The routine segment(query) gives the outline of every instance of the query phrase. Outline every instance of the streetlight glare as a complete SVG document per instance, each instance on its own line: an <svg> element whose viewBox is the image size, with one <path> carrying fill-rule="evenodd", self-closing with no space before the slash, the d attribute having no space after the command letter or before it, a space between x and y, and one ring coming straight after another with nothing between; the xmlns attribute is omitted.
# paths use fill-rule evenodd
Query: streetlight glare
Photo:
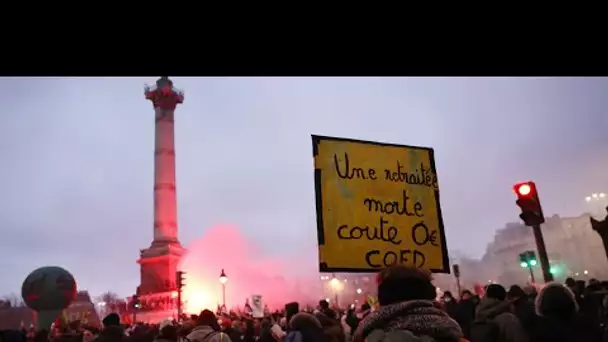
<svg viewBox="0 0 608 342"><path fill-rule="evenodd" d="M605 198L606 197L606 193L600 193L599 196L601 198Z"/></svg>
<svg viewBox="0 0 608 342"><path fill-rule="evenodd" d="M228 280L228 279L223 269L222 268L221 274L219 279L220 283L225 284Z"/></svg>
<svg viewBox="0 0 608 342"><path fill-rule="evenodd" d="M587 196L585 199L586 202L589 202L593 199L589 196Z"/></svg>
<svg viewBox="0 0 608 342"><path fill-rule="evenodd" d="M337 278L332 278L331 281L331 286L335 288L339 286L340 282Z"/></svg>

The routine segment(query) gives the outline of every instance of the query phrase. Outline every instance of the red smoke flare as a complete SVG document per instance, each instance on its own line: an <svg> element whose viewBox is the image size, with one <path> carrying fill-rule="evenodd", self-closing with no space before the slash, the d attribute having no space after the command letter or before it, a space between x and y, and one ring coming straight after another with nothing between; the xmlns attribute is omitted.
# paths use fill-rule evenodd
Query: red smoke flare
<svg viewBox="0 0 608 342"><path fill-rule="evenodd" d="M278 309L283 307L285 303L292 301L299 301L304 304L317 302L322 296L321 286L318 273L307 270L295 261L276 257L262 256L258 248L246 239L235 226L219 225L209 229L201 239L195 241L188 246L188 254L182 259L181 270L186 272L184 292L184 296L186 311L190 313L197 313L204 309L209 309L213 311L222 303L222 286L219 280L221 270L224 269L228 280L225 285L226 293L226 304L228 308L243 307L247 298L253 295L262 295L264 304L268 305L270 309ZM299 273L298 277L286 275L287 266L294 274L294 268ZM307 260L306 264L315 265L317 260ZM301 273L297 267L302 267Z"/></svg>

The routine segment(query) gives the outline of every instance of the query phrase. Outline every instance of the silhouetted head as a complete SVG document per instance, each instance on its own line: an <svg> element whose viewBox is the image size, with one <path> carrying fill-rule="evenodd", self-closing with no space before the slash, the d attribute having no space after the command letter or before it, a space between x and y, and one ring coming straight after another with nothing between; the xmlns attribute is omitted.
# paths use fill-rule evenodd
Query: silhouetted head
<svg viewBox="0 0 608 342"><path fill-rule="evenodd" d="M526 293L525 292L520 286L516 285L512 285L509 289L507 296L510 299L517 299L521 298L526 297Z"/></svg>
<svg viewBox="0 0 608 342"><path fill-rule="evenodd" d="M465 300L469 299L475 295L469 290L466 289L462 291L461 296L462 299Z"/></svg>
<svg viewBox="0 0 608 342"><path fill-rule="evenodd" d="M216 331L222 330L221 329L219 325L218 320L214 313L211 311L206 309L202 311L201 312L197 320L197 326L209 326Z"/></svg>
<svg viewBox="0 0 608 342"><path fill-rule="evenodd" d="M114 313L110 313L104 318L102 322L104 326L104 327L115 326L119 326L120 324L120 318L118 314Z"/></svg>
<svg viewBox="0 0 608 342"><path fill-rule="evenodd" d="M572 289L573 288L576 286L576 281L571 277L567 277L565 281L565 285Z"/></svg>
<svg viewBox="0 0 608 342"><path fill-rule="evenodd" d="M497 300L504 301L506 298L507 293L506 290L502 285L498 284L491 284L487 286L485 293L486 298L496 299Z"/></svg>
<svg viewBox="0 0 608 342"><path fill-rule="evenodd" d="M434 300L437 296L435 287L432 283L432 278L430 272L415 268L403 266L395 266L384 269L378 273L377 277L378 289L378 301L381 306L389 305L395 303L413 300Z"/></svg>
<svg viewBox="0 0 608 342"><path fill-rule="evenodd" d="M536 299L536 311L539 316L550 316L557 317L568 320L574 316L578 311L578 306L573 293L569 288L557 283L550 283L542 289Z"/></svg>

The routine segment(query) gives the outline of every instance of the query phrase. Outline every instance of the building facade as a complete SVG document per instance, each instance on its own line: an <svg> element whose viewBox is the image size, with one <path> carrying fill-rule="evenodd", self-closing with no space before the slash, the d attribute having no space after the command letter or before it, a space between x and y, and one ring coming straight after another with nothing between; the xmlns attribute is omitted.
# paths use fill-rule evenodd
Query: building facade
<svg viewBox="0 0 608 342"><path fill-rule="evenodd" d="M550 263L554 271L554 277L556 281L562 281L569 276L576 279L587 280L592 278L601 279L608 279L608 262L601 238L591 227L588 213L577 217L563 218L556 215L546 218L546 222L541 226ZM481 260L479 271L481 278L506 285L517 284L524 284L531 281L529 270L520 266L519 253L530 250L537 251L532 228L518 223L510 223L496 232L494 241L489 244L484 255ZM534 274L537 282L542 282L542 273L539 262L533 269Z"/></svg>

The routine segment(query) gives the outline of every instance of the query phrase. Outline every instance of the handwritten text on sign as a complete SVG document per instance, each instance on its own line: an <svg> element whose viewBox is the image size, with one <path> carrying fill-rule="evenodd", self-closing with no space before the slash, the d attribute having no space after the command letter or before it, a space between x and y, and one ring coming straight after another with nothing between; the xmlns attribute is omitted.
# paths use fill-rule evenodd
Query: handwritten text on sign
<svg viewBox="0 0 608 342"><path fill-rule="evenodd" d="M438 197L439 193L432 149L426 148L391 145L334 138L313 136L315 163L320 265L321 271L367 271L397 264L404 264L433 270L437 272L448 272L444 234Z"/></svg>

